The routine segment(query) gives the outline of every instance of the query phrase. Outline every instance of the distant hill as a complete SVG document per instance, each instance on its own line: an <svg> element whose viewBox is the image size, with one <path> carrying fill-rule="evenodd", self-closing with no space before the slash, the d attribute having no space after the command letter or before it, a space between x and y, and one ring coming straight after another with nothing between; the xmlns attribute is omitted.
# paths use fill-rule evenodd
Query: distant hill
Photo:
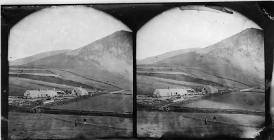
<svg viewBox="0 0 274 140"><path fill-rule="evenodd" d="M207 73L213 75L220 77L231 79L248 85L254 87L259 87L264 88L264 50L263 33L260 29L249 28L239 33L212 45L205 48L197 49L187 52L179 51L183 53L154 62L152 65L159 66L181 66L198 69Z"/></svg>
<svg viewBox="0 0 274 140"><path fill-rule="evenodd" d="M191 52L199 49L197 48L192 48L188 49L185 49L173 51L169 52L156 56L149 57L138 61L137 63L140 64L152 64L168 58L178 55L190 52Z"/></svg>
<svg viewBox="0 0 274 140"><path fill-rule="evenodd" d="M41 67L52 68L65 69L79 74L88 78L94 79L105 82L110 83L124 89L132 89L132 79L133 75L132 72L133 67L132 50L132 37L130 32L124 31L117 31L112 34L105 37L89 44L78 49L73 50L62 53L57 54L46 57L20 65L26 67Z"/></svg>
<svg viewBox="0 0 274 140"><path fill-rule="evenodd" d="M35 55L19 59L17 59L13 61L10 62L10 66L22 65L32 62L36 61L43 58L59 54L69 52L69 50L59 50L55 51L52 51L40 53Z"/></svg>

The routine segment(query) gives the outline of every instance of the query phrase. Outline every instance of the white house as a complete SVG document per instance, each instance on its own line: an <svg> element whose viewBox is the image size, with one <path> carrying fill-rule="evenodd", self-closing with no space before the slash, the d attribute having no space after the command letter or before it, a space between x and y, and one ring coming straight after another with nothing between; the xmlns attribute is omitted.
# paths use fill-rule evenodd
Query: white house
<svg viewBox="0 0 274 140"><path fill-rule="evenodd" d="M71 94L75 96L78 96L89 95L88 91L83 88L79 87L77 87L73 89L72 90Z"/></svg>
<svg viewBox="0 0 274 140"><path fill-rule="evenodd" d="M190 95L194 95L195 91L193 89L185 88L179 88L181 89L177 88L179 89L155 89L153 93L153 96L159 98L169 98L173 96L181 96L181 97Z"/></svg>
<svg viewBox="0 0 274 140"><path fill-rule="evenodd" d="M25 90L24 96L28 98L39 98L50 97L54 97L58 96L58 95L57 91L53 90L27 90L26 92Z"/></svg>
<svg viewBox="0 0 274 140"><path fill-rule="evenodd" d="M202 90L203 93L205 94L209 94L218 93L218 89L215 87L211 86L207 85L209 86L204 86Z"/></svg>

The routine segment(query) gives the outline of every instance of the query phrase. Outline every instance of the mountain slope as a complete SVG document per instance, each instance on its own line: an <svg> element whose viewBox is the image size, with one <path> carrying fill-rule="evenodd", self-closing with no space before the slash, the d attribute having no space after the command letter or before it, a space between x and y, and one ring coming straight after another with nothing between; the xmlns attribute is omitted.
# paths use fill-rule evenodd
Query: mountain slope
<svg viewBox="0 0 274 140"><path fill-rule="evenodd" d="M156 56L149 57L138 61L137 63L140 64L152 64L168 58L178 55L185 53L191 52L196 50L199 48L189 48L191 49L186 49L173 51L169 52Z"/></svg>
<svg viewBox="0 0 274 140"><path fill-rule="evenodd" d="M244 70L254 74L263 73L264 73L264 42L263 34L262 30L251 28L243 31L231 37L217 43L201 50L200 49L199 53L208 55L220 58L229 60L234 65ZM264 75L260 75L262 79Z"/></svg>
<svg viewBox="0 0 274 140"><path fill-rule="evenodd" d="M197 50L190 52L185 53L164 59L153 64L159 66L181 66L199 69L213 75L220 77L227 78L244 83L250 86L254 87L259 86L264 89L264 51L263 34L261 30L250 28L210 46Z"/></svg>
<svg viewBox="0 0 274 140"><path fill-rule="evenodd" d="M10 62L10 65L13 66L18 65L22 65L32 62L36 61L43 58L59 54L69 52L69 50L56 50L58 51L53 51L40 53L32 56L26 57L21 59L17 59L13 61Z"/></svg>
<svg viewBox="0 0 274 140"><path fill-rule="evenodd" d="M34 67L42 67L64 69L69 70L83 76L89 78L98 80L116 85L121 88L128 89L132 89L132 42L131 33L126 31L118 31L105 37L85 46L75 50L72 50L68 52L47 57L23 65L21 66Z"/></svg>
<svg viewBox="0 0 274 140"><path fill-rule="evenodd" d="M131 33L126 31L118 31L106 37L96 41L81 48L72 51L68 53L69 55L74 56L78 56L83 59L87 61L95 61L99 66L108 71L121 75L125 75L132 80L132 73L133 63L132 54L133 56L132 47L132 42Z"/></svg>

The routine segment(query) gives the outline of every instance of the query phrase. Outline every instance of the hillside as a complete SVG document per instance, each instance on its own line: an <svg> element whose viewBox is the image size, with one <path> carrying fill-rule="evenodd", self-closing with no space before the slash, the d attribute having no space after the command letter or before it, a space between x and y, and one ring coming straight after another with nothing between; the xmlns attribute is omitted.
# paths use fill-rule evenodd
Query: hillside
<svg viewBox="0 0 274 140"><path fill-rule="evenodd" d="M132 42L131 33L126 31L117 31L117 32L96 41L92 43L75 50L73 50L63 53L53 55L45 57L19 66L26 67L36 67L62 69L70 71L78 74L82 76L87 78L94 79L104 82L113 84L120 88L127 89L132 89L132 55Z"/></svg>
<svg viewBox="0 0 274 140"><path fill-rule="evenodd" d="M250 87L260 87L264 89L264 51L263 34L261 30L250 28L210 46L204 48L198 49L188 52L184 52L175 56L168 57L164 59L151 64L156 67L160 66L173 67L177 67L179 66L199 70L204 73L208 74L225 79L227 79L248 85ZM222 84L233 85L226 81ZM203 74L200 74L200 78L203 78ZM219 82L218 80L214 82Z"/></svg>
<svg viewBox="0 0 274 140"><path fill-rule="evenodd" d="M40 53L32 56L26 57L21 59L17 59L13 61L10 62L10 66L22 65L36 61L43 58L51 56L60 54L68 52L70 50L58 50L56 51L52 51Z"/></svg>
<svg viewBox="0 0 274 140"><path fill-rule="evenodd" d="M133 76L132 73L133 65L133 61L132 42L131 33L126 31L118 31L106 37L96 41L81 48L72 51L68 53L69 55L73 56L77 56L87 61L93 61L101 68L112 73L118 74L120 76L125 76L126 79L132 80Z"/></svg>
<svg viewBox="0 0 274 140"><path fill-rule="evenodd" d="M227 60L235 66L238 67L243 70L253 74L257 74L259 73L260 78L264 78L264 39L262 30L251 28L243 31L231 37L217 43L199 51L199 53L206 55L208 55Z"/></svg>
<svg viewBox="0 0 274 140"><path fill-rule="evenodd" d="M168 58L178 55L183 54L185 53L194 51L198 49L199 48L189 48L191 49L186 49L173 51L169 52L156 56L149 57L138 61L137 63L140 64L152 64Z"/></svg>

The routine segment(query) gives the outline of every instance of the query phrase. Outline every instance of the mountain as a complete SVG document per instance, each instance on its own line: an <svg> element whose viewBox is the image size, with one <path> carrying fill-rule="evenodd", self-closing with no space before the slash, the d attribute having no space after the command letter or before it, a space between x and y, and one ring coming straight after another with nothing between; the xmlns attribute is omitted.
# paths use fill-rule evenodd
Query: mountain
<svg viewBox="0 0 274 140"><path fill-rule="evenodd" d="M250 28L243 31L221 41L205 48L198 49L188 52L184 52L175 56L169 57L159 61L152 64L158 66L170 66L168 67L177 66L181 66L185 67L198 69L208 74L213 75L224 78L229 79L243 83L252 87L260 87L264 88L264 49L263 34L262 30Z"/></svg>
<svg viewBox="0 0 274 140"><path fill-rule="evenodd" d="M42 67L64 69L69 70L77 73L88 78L94 79L105 82L110 83L124 89L132 89L132 82L133 76L132 72L133 67L132 50L132 37L131 32L123 31L117 31L105 37L95 41L87 45L77 49L43 58L24 64L21 66L32 67Z"/></svg>
<svg viewBox="0 0 274 140"><path fill-rule="evenodd" d="M113 73L119 74L122 75L128 75L128 78L133 78L133 75L128 74L132 74L133 68L133 61L132 42L131 33L126 31L119 31L102 39L96 41L81 48L72 51L68 53L69 55L73 56L77 56L87 61L93 61L97 64L104 69Z"/></svg>
<svg viewBox="0 0 274 140"><path fill-rule="evenodd" d="M194 51L198 49L199 48L189 48L191 49L187 49L177 50L169 52L156 56L149 57L138 61L137 63L140 64L152 64L158 62L167 58L168 58L181 54Z"/></svg>
<svg viewBox="0 0 274 140"><path fill-rule="evenodd" d="M264 39L262 30L251 28L249 28L229 38L215 44L204 49L200 50L199 54L213 56L218 58L225 59L231 63L235 66L245 71L253 74L257 74L260 73L260 78L264 78Z"/></svg>
<svg viewBox="0 0 274 140"><path fill-rule="evenodd" d="M59 54L68 52L70 50L55 50L57 51L52 51L40 53L32 56L26 57L21 59L17 59L13 61L10 62L10 66L21 65L22 65L32 62L36 61L43 58Z"/></svg>

